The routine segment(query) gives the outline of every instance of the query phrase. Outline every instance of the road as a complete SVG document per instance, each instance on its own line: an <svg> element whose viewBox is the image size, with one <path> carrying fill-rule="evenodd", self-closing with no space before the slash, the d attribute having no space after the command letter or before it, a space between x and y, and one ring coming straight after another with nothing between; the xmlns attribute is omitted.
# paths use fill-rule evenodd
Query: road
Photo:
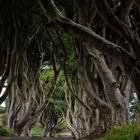
<svg viewBox="0 0 140 140"><path fill-rule="evenodd" d="M0 140L76 140L71 138L63 138L63 137L57 137L57 138L42 138L42 137L0 137ZM82 140L87 140L87 139L82 139ZM89 139L88 139L89 140Z"/></svg>
<svg viewBox="0 0 140 140"><path fill-rule="evenodd" d="M66 133L62 133L58 134L55 138L48 138L44 137L46 138L42 137L36 137L38 136L30 137L21 137L17 136L13 137L1 137L0 135L0 140L75 140L71 134L70 132L64 132ZM92 140L90 139L79 139L82 140Z"/></svg>

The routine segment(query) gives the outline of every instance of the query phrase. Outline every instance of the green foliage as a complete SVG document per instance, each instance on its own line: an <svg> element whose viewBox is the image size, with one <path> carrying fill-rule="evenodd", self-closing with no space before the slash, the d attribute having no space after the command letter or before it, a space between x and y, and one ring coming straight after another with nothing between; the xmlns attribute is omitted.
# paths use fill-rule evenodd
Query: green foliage
<svg viewBox="0 0 140 140"><path fill-rule="evenodd" d="M140 107L138 101L138 100L135 96L134 98L130 103L130 110L131 116L131 120L134 124L136 122L137 116L138 115L140 114Z"/></svg>
<svg viewBox="0 0 140 140"><path fill-rule="evenodd" d="M2 114L6 112L6 108L1 106L0 107L0 114Z"/></svg>
<svg viewBox="0 0 140 140"><path fill-rule="evenodd" d="M0 136L15 136L16 135L13 131L9 129L4 126L0 126Z"/></svg>
<svg viewBox="0 0 140 140"><path fill-rule="evenodd" d="M67 75L70 76L74 75L73 74L73 70L74 72L77 67L76 54L75 53L73 41L71 37L65 34L60 35L62 36L65 47L67 51L67 55L66 66Z"/></svg>
<svg viewBox="0 0 140 140"><path fill-rule="evenodd" d="M114 126L111 131L106 134L105 136L105 140L133 140L134 136L137 134L139 129L138 128L136 125L124 125L120 126Z"/></svg>
<svg viewBox="0 0 140 140"><path fill-rule="evenodd" d="M64 90L64 86L65 80L64 75L62 71L60 71L57 82L56 88L52 98L50 99L49 100L49 104L47 110L48 111L47 114L46 119L47 119L49 123L54 122L55 124L56 120L58 122L62 119L64 114L66 114L66 107L67 109L65 98ZM54 76L54 72L52 68L51 67L48 69L43 69L41 74L40 81L41 79L41 84L44 84L47 78L48 80L48 81L46 89L46 95L47 95L49 90L51 86L51 81L52 81ZM56 133L56 131L59 131L60 132L64 130L64 127L62 126L57 125L56 124L57 128L55 128L53 132Z"/></svg>
<svg viewBox="0 0 140 140"><path fill-rule="evenodd" d="M42 130L43 129L41 125L39 124L37 124L36 127L33 128L31 133L33 137L34 136L41 136Z"/></svg>
<svg viewBox="0 0 140 140"><path fill-rule="evenodd" d="M40 79L42 84L44 84L48 77L51 81L52 77L53 79L54 73L52 68L48 69L46 69L42 70Z"/></svg>
<svg viewBox="0 0 140 140"><path fill-rule="evenodd" d="M62 121L64 122L62 123L57 127L56 127L55 131L57 134L60 133L67 132L69 130L67 125L66 121Z"/></svg>
<svg viewBox="0 0 140 140"><path fill-rule="evenodd" d="M7 117L6 113L2 113L4 114L0 114L0 125L6 125L7 123Z"/></svg>

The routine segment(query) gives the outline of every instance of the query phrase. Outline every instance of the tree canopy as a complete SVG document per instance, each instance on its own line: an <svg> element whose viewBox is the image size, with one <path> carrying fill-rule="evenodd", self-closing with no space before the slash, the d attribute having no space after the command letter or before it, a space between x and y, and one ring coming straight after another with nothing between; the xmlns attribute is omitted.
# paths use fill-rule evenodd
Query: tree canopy
<svg viewBox="0 0 140 140"><path fill-rule="evenodd" d="M117 124L122 124L131 123L130 114L130 108L129 103L133 100L135 92L140 103L140 87L139 85L140 77L140 0L130 0L129 2L125 0L70 0L35 0L37 1L29 0L0 0L0 65L0 94L5 86L6 90L0 98L0 104L6 100L7 104L6 106L8 115L7 126L15 131L19 135L30 135L31 129L35 126L37 122L41 122L44 128L42 136L46 136L57 124L61 118L65 118L68 126L76 138L98 135L105 132L113 126ZM51 116L52 121L49 121Z"/></svg>

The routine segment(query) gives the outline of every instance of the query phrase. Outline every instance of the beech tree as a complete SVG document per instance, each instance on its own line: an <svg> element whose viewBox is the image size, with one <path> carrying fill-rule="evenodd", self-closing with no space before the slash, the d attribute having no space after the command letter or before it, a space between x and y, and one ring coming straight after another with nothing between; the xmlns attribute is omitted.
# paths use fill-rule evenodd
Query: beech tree
<svg viewBox="0 0 140 140"><path fill-rule="evenodd" d="M75 8L75 12L74 19L70 19L64 16L56 6L52 0L39 0L39 4L48 20L48 25L52 25L62 31L71 35L75 38L75 42L76 52L78 56L77 63L78 67L77 72L75 75L74 82L71 83L73 89L69 87L70 88L66 91L73 94L68 94L67 98L67 102L69 103L67 118L69 126L76 137L81 137L86 136L91 134L101 126L104 130L111 126L115 124L130 123L129 114L129 101L131 100L132 94L135 91L139 100L140 91L139 86L140 69L139 58L140 57L139 50L140 43L139 36L139 21L138 17L139 13L139 1L128 1L94 0L88 0L86 1L76 0L73 4ZM76 94L81 98L84 103L84 107L86 107L86 110L80 108L77 102L77 100L72 97ZM87 127L91 125L93 121L96 125L95 126ZM87 113L87 109L90 110L90 115L86 115ZM90 106L89 101L92 101ZM62 3L60 0L60 5Z"/></svg>
<svg viewBox="0 0 140 140"><path fill-rule="evenodd" d="M1 68L0 93L6 85L6 90L0 98L0 103L1 103L8 98L7 114L8 118L7 123L8 127L12 129L19 135L30 135L31 130L40 119L41 116L47 107L48 101L50 97L54 92L56 86L57 80L61 65L58 60L59 60L57 56L57 63L56 60L56 53L53 49L52 45L50 43L46 44L53 50L49 54L52 58L52 62L54 74L53 78L51 80L51 86L49 87L47 97L45 89L47 82L45 82L45 85L42 85L40 81L40 75L43 63L46 61L44 57L47 53L44 54L44 50L43 35L41 28L40 23L36 22L37 16L30 12L27 7L35 7L37 3L32 5L33 1L27 2L29 1L6 1L0 1L1 11L0 18L1 34L0 36L1 40L1 44L0 49L2 61L1 62L2 67ZM39 94L39 101L36 97L36 92L40 93ZM25 7L28 10L24 10Z"/></svg>
<svg viewBox="0 0 140 140"><path fill-rule="evenodd" d="M104 20L107 25L112 28L120 34L130 44L133 51L131 54L131 52L126 50L119 45L104 38L96 34L95 32L88 28L79 24L78 24L62 15L55 5L53 1L49 0L44 0L40 1L39 0L40 5L43 10L49 21L49 23L52 23L57 26L61 29L78 38L85 42L86 45L85 45L89 53L94 55L94 50L95 48L100 51L107 55L108 55L112 56L116 58L123 64L125 72L130 76L134 84L138 95L139 90L139 86L137 86L137 82L136 82L138 78L139 64L138 60L139 58L139 50L138 52L140 42L138 32L138 22L137 24L133 23L136 21L126 21L133 25L130 26L126 23L123 22L124 19L119 19L119 17L115 16L115 15L111 9L111 7L107 1L103 1L102 0L102 4L103 5L99 4L101 1L95 2L97 1L92 2L97 10L99 14ZM116 3L116 1L112 1L112 5L118 6L121 4ZM132 0L132 6L129 7L131 7L135 4ZM135 29L133 29L134 25L132 24L135 24ZM126 12L126 14L125 19L128 15ZM130 13L130 8L128 10ZM133 70L134 71L136 72L134 74ZM137 75L137 78L134 77ZM120 57L120 59L117 58ZM98 7L101 6L103 7Z"/></svg>

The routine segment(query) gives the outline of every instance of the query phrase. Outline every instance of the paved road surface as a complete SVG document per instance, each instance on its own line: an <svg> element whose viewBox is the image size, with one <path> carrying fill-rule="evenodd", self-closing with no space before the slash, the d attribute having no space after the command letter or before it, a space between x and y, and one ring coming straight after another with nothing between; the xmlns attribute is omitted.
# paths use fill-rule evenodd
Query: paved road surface
<svg viewBox="0 0 140 140"><path fill-rule="evenodd" d="M0 137L0 140L63 140L66 138L49 138L35 137ZM69 138L69 140L70 140L70 139ZM72 140L72 139L71 138L71 140Z"/></svg>
<svg viewBox="0 0 140 140"><path fill-rule="evenodd" d="M70 139L71 138L72 140L73 137L71 133L72 132L63 132L65 133L61 133L56 136L57 137L65 138Z"/></svg>
<svg viewBox="0 0 140 140"><path fill-rule="evenodd" d="M57 138L42 138L42 137L2 137L0 136L0 140L75 140L70 138L57 137ZM87 139L82 139L82 140L87 140ZM89 140L89 139L88 140Z"/></svg>
<svg viewBox="0 0 140 140"><path fill-rule="evenodd" d="M56 138L44 138L35 136L33 137L18 137L20 136L12 137L1 137L0 135L0 140L75 140L71 134L70 132L66 132L64 133L60 133L59 136L58 134ZM81 139L83 140L87 140L87 139ZM89 138L88 140L91 140Z"/></svg>

